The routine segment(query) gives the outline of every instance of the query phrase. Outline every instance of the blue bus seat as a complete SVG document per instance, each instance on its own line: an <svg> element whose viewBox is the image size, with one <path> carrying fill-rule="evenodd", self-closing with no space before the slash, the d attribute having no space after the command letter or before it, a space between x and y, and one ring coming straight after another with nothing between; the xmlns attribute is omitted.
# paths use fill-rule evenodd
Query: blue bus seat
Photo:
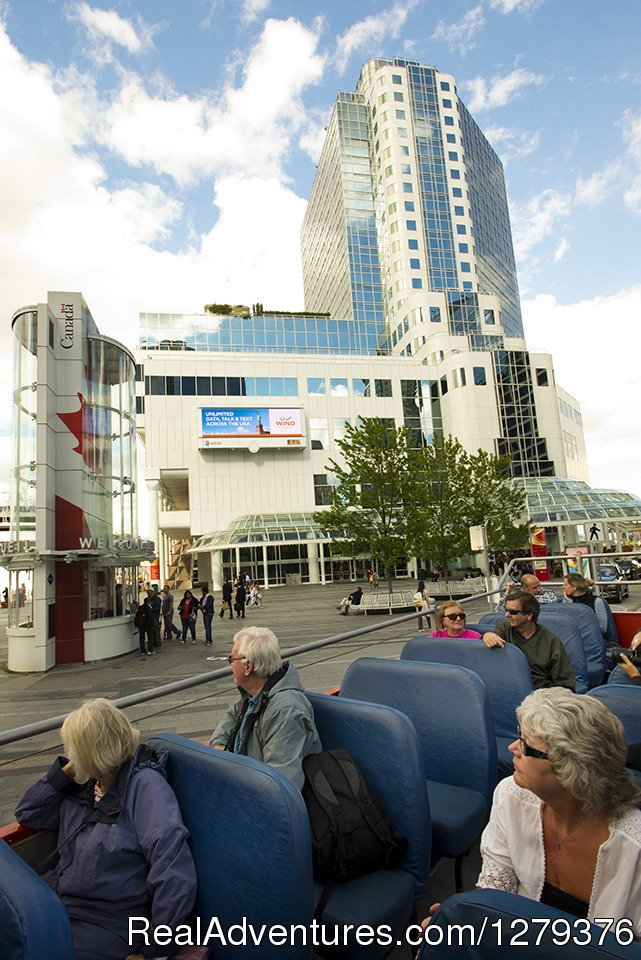
<svg viewBox="0 0 641 960"><path fill-rule="evenodd" d="M190 845L197 870L198 888L195 912L201 919L201 930L206 931L212 917L217 917L223 931L245 918L257 931L264 923L267 929L274 924L309 924L313 916L313 896L310 829L306 808L300 792L288 777L257 760L211 748L172 733L162 733L147 741L154 749L168 751L167 779L176 793L184 821L190 832ZM295 945L272 946L268 941L244 944L241 951L244 958L280 957L290 960L307 960L312 954L311 945L303 946L299 939ZM221 960L238 956L240 947L213 940L212 954Z"/></svg>
<svg viewBox="0 0 641 960"><path fill-rule="evenodd" d="M402 713L389 707L306 691L314 712L316 724L324 749L346 749L358 764L371 792L394 823L396 829L408 839L408 847L399 870L383 870L333 886L326 906L320 919L324 924L389 925L394 941L402 939L406 926L413 914L415 899L421 896L425 889L430 861L430 813L420 748L416 732L410 720ZM316 953L326 957L340 957L349 960L380 960L389 953L389 947L376 944L359 945L352 935L343 946L316 946ZM323 889L321 884L315 884L317 900Z"/></svg>
<svg viewBox="0 0 641 960"><path fill-rule="evenodd" d="M487 820L497 779L497 752L493 725L483 683L476 674L464 668L450 665L379 658L362 658L353 662L345 673L340 695L388 705L406 713L416 727L423 759L432 823L432 848L435 853L457 860L457 882L460 875L461 860L480 834ZM465 762L461 762L461 750L464 743Z"/></svg>
<svg viewBox="0 0 641 960"><path fill-rule="evenodd" d="M432 929L428 943L421 948L417 960L499 960L506 957L528 960L533 956L538 960L618 960L641 960L641 944L620 941L615 934L593 924L589 925L590 943L585 945L584 923L578 929L576 917L522 896L491 889L479 889L450 897L437 910L429 926L441 928L442 934Z"/></svg>
<svg viewBox="0 0 641 960"><path fill-rule="evenodd" d="M600 685L603 681L607 665L605 640L600 628L596 615L592 609L586 605L575 603L563 603L552 605L542 605L539 620L544 626L550 614L567 617L577 624L586 657L589 686L594 687Z"/></svg>
<svg viewBox="0 0 641 960"><path fill-rule="evenodd" d="M624 726L626 744L641 743L641 687L630 682L626 684L607 684L588 692L589 694L599 700L613 713L617 716ZM637 785L641 788L641 771L631 769L630 771ZM622 675L628 680L627 675L621 670Z"/></svg>
<svg viewBox="0 0 641 960"><path fill-rule="evenodd" d="M502 648L489 649L477 640L465 640L415 637L407 643L401 654L401 659L454 664L465 667L478 675L484 684L495 732L500 776L510 776L513 772L513 759L507 746L519 736L515 709L533 689L531 675L525 656L515 645L507 644Z"/></svg>
<svg viewBox="0 0 641 960"><path fill-rule="evenodd" d="M74 960L75 954L70 923L62 902L46 883L21 858L4 840L0 840L0 956L5 960Z"/></svg>

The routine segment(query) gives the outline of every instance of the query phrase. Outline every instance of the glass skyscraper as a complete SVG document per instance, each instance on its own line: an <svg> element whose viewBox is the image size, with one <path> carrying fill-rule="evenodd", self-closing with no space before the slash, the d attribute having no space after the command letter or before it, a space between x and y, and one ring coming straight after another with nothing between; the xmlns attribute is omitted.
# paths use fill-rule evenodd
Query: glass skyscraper
<svg viewBox="0 0 641 960"><path fill-rule="evenodd" d="M340 93L334 106L302 230L302 254L306 310L353 321L356 337L367 353L408 356L431 365L444 364L444 373L433 378L440 397L460 380L447 362L454 353L479 354L477 366L490 369L498 428L493 439L495 452L511 454L514 476L552 476L556 470L537 419L533 373L525 342L502 163L458 96L454 77L412 60L371 60L364 65L355 93ZM447 431L459 435L454 416Z"/></svg>

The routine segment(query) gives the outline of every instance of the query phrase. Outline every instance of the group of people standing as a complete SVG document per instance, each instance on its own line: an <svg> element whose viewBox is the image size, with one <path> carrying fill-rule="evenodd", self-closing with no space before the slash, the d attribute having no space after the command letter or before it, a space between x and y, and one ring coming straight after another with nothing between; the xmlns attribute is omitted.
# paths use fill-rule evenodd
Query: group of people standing
<svg viewBox="0 0 641 960"><path fill-rule="evenodd" d="M174 624L175 609L174 596L167 584L160 593L156 584L145 590L133 621L139 633L140 652L142 657L150 656L167 641L175 637L179 639L182 645L186 645L189 634L192 644L196 644L196 625L198 613L202 615L206 647L212 646L212 626L214 614L214 599L207 585L203 585L201 598L197 598L190 589L185 590L177 606L177 612L180 629ZM219 613L221 620L228 609L230 618L234 619L234 610L237 617L244 618L246 605L262 606L262 598L258 583L249 581L249 578L239 577L232 582L228 577L223 584L221 607Z"/></svg>

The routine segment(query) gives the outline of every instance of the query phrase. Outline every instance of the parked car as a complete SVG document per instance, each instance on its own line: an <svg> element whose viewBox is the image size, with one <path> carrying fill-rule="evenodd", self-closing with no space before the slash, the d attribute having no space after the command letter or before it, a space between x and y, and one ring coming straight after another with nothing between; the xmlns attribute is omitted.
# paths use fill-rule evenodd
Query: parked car
<svg viewBox="0 0 641 960"><path fill-rule="evenodd" d="M636 580L641 579L641 563L635 558L622 558L616 561L623 573L624 577L628 580Z"/></svg>
<svg viewBox="0 0 641 960"><path fill-rule="evenodd" d="M629 596L629 589L621 567L618 563L614 563L600 564L599 569L598 580L605 581L601 586L601 594L604 599L613 602L620 602Z"/></svg>

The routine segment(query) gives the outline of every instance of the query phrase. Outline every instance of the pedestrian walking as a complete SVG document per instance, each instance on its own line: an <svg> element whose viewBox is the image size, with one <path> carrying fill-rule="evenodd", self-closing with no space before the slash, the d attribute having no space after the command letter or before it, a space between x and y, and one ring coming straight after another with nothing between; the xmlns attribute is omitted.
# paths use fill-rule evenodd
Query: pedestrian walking
<svg viewBox="0 0 641 960"><path fill-rule="evenodd" d="M214 613L214 601L213 597L209 592L208 585L203 585L202 590L202 596L200 602L200 607L203 618L204 629L205 633L205 645L208 647L212 646L212 624Z"/></svg>
<svg viewBox="0 0 641 960"><path fill-rule="evenodd" d="M152 625L154 641L154 648L161 648L160 627L160 621L162 601L157 589L157 584L147 590L147 595L149 599L149 604L152 614Z"/></svg>
<svg viewBox="0 0 641 960"><path fill-rule="evenodd" d="M219 613L220 618L223 619L225 610L228 610L230 619L234 618L232 606L232 585L230 579L226 578L223 583L222 588L222 600L221 609Z"/></svg>
<svg viewBox="0 0 641 960"><path fill-rule="evenodd" d="M196 637L195 628L199 603L190 590L186 590L178 608L182 626L182 637L181 641L182 645L186 645L186 638L188 630L191 634L192 640L192 644L196 644Z"/></svg>
<svg viewBox="0 0 641 960"><path fill-rule="evenodd" d="M236 589L234 609L236 610L236 617L245 618L246 592L245 584L242 580L238 585Z"/></svg>
<svg viewBox="0 0 641 960"><path fill-rule="evenodd" d="M142 657L151 656L154 652L153 614L150 605L150 600L148 596L145 596L143 603L138 606L134 618L134 626L138 629L140 653Z"/></svg>
<svg viewBox="0 0 641 960"><path fill-rule="evenodd" d="M168 584L166 584L162 592L162 605L161 610L163 618L164 628L163 639L166 641L171 639L174 634L177 638L181 636L181 631L173 624L174 610L174 598L171 592Z"/></svg>

